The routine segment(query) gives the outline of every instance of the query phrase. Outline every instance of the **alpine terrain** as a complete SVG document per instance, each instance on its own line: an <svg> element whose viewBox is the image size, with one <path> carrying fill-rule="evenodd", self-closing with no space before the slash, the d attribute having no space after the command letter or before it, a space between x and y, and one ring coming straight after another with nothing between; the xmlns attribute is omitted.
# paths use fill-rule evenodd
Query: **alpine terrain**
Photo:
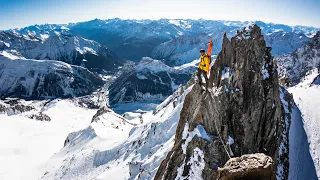
<svg viewBox="0 0 320 180"><path fill-rule="evenodd" d="M53 180L119 179L140 180L163 179L167 180L236 179L308 179L313 180L320 179L320 119L320 28L304 26L293 26L255 21L251 22L193 19L125 20L116 18L104 20L98 19L79 23L34 25L22 28L0 31L0 179ZM203 71L201 82L208 77L208 89L200 83L198 66L203 66L202 57L206 58L205 67L209 72ZM206 52L209 40L213 41L211 52Z"/></svg>

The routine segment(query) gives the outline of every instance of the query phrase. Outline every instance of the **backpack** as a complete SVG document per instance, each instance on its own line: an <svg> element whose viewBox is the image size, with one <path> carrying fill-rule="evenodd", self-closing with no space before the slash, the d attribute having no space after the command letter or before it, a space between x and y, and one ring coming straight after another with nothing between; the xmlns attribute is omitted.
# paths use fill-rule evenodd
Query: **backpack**
<svg viewBox="0 0 320 180"><path fill-rule="evenodd" d="M207 53L206 56L208 57L209 61L209 66L211 63L211 55L210 57Z"/></svg>

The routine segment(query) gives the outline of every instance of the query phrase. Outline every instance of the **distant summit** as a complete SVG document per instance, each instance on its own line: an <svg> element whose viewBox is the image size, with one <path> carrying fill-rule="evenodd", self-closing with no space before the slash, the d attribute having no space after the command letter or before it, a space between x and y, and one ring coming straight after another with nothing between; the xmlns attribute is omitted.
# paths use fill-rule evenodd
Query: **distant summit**
<svg viewBox="0 0 320 180"><path fill-rule="evenodd" d="M248 21L241 22L237 21L211 20L199 19L200 20L184 19L173 19L145 20L123 19L116 18L107 20L97 19L84 22L57 25L51 24L30 26L25 28L12 30L25 35L32 34L40 37L53 31L61 32L62 31L67 31L77 36L96 41L105 46L122 58L135 61L139 61L143 57L151 57L155 59L163 60L167 65L181 65L192 61L198 57L197 50L206 45L208 39L212 39L214 43L213 50L213 54L217 54L220 50L222 41L221 37L225 31L229 37L235 35L236 31L250 24L256 24L260 26L265 37L266 41L269 46L273 46L273 55L290 53L305 44L309 38L315 35L319 28L304 26L290 26L282 24L266 23L259 21L252 22Z"/></svg>

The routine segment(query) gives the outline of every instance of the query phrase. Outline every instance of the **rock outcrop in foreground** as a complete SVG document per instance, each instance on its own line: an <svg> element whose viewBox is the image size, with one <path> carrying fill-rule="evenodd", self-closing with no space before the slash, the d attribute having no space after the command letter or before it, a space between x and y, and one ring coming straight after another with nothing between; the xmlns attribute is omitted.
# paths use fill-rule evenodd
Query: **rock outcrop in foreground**
<svg viewBox="0 0 320 180"><path fill-rule="evenodd" d="M211 69L210 82L210 92L202 94L200 86L195 85L190 93L186 96L180 118L176 133L174 146L160 166L154 179L213 179L217 178L219 167L223 167L230 157L239 157L245 154L259 153L263 153L273 158L274 163L274 170L273 175L276 174L279 179L287 179L288 173L288 131L289 121L286 122L285 112L280 97L278 77L276 63L270 53L271 47L266 47L266 43L259 27L255 25L245 29L230 40L224 34L222 49L213 65Z"/></svg>
<svg viewBox="0 0 320 180"><path fill-rule="evenodd" d="M237 179L242 180L249 179L270 180L276 180L273 168L273 162L272 158L261 153L257 153L257 154L248 155L244 155L240 157L235 158L231 158L225 165L223 168L219 168L217 180L228 180L233 179L233 180Z"/></svg>

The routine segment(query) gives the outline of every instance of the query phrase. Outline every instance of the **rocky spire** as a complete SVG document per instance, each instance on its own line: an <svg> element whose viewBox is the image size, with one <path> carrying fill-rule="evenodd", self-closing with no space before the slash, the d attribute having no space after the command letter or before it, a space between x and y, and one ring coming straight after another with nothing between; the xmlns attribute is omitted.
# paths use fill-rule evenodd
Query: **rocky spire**
<svg viewBox="0 0 320 180"><path fill-rule="evenodd" d="M223 40L222 49L214 63L211 69L210 84L211 92L202 94L199 86L195 85L190 93L186 96L175 138L175 144L172 150L167 156L160 166L156 175L155 179L192 179L198 177L205 179L216 179L218 168L223 166L232 156L239 157L245 154L258 153L263 153L273 158L277 167L281 161L277 161L280 144L282 140L282 131L285 126L284 119L284 112L280 98L278 78L276 63L270 53L271 47L266 47L266 43L259 27L255 25L247 27L229 40L225 34Z"/></svg>

